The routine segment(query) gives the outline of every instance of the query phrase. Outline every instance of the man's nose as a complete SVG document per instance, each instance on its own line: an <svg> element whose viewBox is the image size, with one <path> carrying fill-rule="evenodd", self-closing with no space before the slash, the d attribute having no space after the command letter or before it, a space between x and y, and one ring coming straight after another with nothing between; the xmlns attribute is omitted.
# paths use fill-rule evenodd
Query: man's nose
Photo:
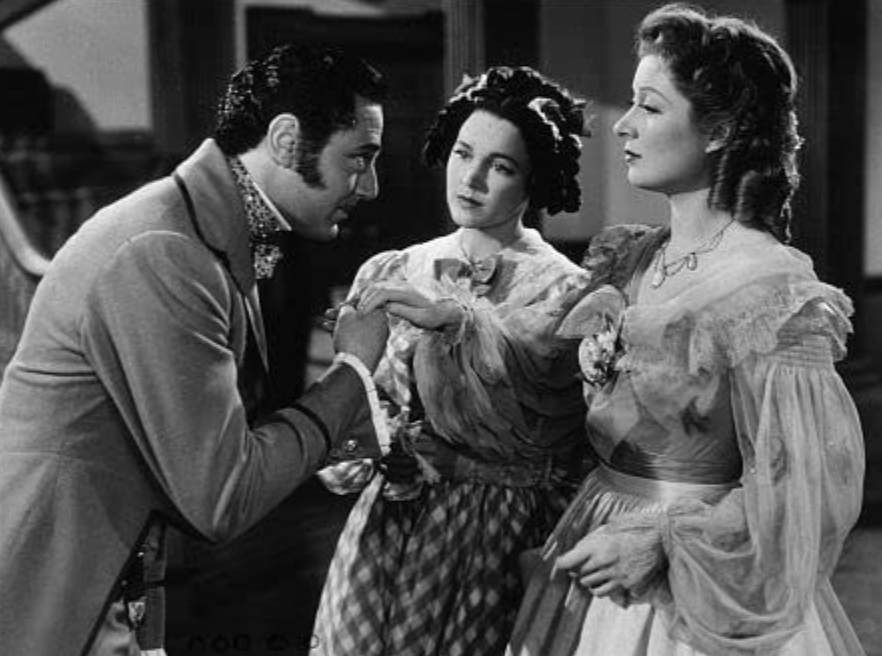
<svg viewBox="0 0 882 656"><path fill-rule="evenodd" d="M378 179L375 167L372 163L368 171L359 176L356 191L358 196L367 200L371 200L377 197L379 189Z"/></svg>

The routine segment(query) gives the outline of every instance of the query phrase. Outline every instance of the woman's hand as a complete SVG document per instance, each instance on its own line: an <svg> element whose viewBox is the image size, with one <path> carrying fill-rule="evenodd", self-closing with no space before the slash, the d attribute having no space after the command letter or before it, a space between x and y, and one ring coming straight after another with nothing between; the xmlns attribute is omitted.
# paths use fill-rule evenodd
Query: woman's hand
<svg viewBox="0 0 882 656"><path fill-rule="evenodd" d="M434 300L427 297L412 286L399 283L375 283L365 288L362 292L356 307L360 313L367 313L377 309L384 309L387 313L406 320L418 327L430 330L439 330L454 325L459 325L463 319L464 311L460 304L451 299Z"/></svg>
<svg viewBox="0 0 882 656"><path fill-rule="evenodd" d="M560 556L556 561L555 568L566 572L582 586L589 590L596 597L610 597L619 604L626 605L631 598L641 596L650 586L665 562L659 532L651 528L640 531L623 532L611 531L601 526L581 540L569 551Z"/></svg>

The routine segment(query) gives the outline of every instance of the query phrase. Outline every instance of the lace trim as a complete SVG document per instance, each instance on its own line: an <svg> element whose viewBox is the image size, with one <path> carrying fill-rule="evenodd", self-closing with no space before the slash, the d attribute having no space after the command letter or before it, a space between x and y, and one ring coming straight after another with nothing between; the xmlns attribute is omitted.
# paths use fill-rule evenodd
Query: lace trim
<svg viewBox="0 0 882 656"><path fill-rule="evenodd" d="M562 320L557 330L558 335L564 338L582 338L590 336L600 330L603 326L605 319L617 325L626 306L626 300L623 294L616 288L611 285L603 285L583 297L570 309Z"/></svg>
<svg viewBox="0 0 882 656"><path fill-rule="evenodd" d="M634 344L626 349L626 354L618 363L618 370L639 369L656 371L675 364L686 368L692 376L702 371L714 373L724 368L735 367L752 354L768 354L806 335L819 335L826 338L834 361L845 357L847 336L853 330L849 318L853 312L851 301L842 291L817 281L806 280L781 284L765 280L750 284L694 313L688 313L662 327L663 335L657 344Z"/></svg>

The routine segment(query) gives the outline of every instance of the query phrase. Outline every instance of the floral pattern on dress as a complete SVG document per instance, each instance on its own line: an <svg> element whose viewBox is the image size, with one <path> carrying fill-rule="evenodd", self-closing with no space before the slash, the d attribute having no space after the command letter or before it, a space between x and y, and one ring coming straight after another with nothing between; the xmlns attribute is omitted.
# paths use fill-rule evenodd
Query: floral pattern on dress
<svg viewBox="0 0 882 656"><path fill-rule="evenodd" d="M863 652L830 586L829 577L860 510L864 469L863 437L855 406L833 364L843 356L852 304L841 291L818 281L807 256L757 232L738 247L705 264L700 281L663 301L645 304L627 294L643 273L631 266L645 242L631 240L632 253L615 248L595 249L610 259L589 259L600 280L613 281L628 301L621 315L623 355L616 363L616 377L588 397L587 434L602 464L591 473L546 544L545 557L531 581L516 624L511 652L517 656L570 656L579 653L645 656L680 654L771 654L793 656ZM608 531L657 532L664 551L666 571L624 609L607 598L596 598L552 567L555 559L601 525ZM650 489L699 486L683 496L654 496ZM632 481L639 493L618 488L604 472ZM589 337L597 324L587 315L580 322ZM623 243L614 235L601 238L598 243ZM844 619L822 623L819 617Z"/></svg>

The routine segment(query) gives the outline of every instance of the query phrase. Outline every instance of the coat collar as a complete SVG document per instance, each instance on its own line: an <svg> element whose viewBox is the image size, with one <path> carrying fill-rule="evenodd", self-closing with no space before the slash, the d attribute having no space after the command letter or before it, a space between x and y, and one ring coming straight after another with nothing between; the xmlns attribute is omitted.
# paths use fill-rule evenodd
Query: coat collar
<svg viewBox="0 0 882 656"><path fill-rule="evenodd" d="M186 185L195 207L195 222L203 238L211 248L224 254L237 285L246 296L255 285L255 278L249 239L248 223L243 202L223 153L213 139L206 139L196 151L176 169Z"/></svg>
<svg viewBox="0 0 882 656"><path fill-rule="evenodd" d="M190 157L178 166L176 173L182 180L192 200L196 228L208 246L223 255L233 278L245 298L249 319L265 369L269 369L267 346L250 245L249 229L244 204L224 154L212 139L206 139Z"/></svg>

